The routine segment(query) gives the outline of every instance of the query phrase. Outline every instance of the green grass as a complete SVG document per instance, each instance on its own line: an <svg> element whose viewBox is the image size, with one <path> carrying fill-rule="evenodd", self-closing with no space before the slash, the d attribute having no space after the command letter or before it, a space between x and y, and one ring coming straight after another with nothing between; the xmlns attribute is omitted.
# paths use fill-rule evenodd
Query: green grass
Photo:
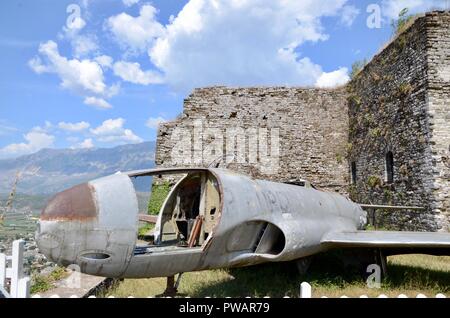
<svg viewBox="0 0 450 318"><path fill-rule="evenodd" d="M309 282L313 287L313 297L339 297L343 295L351 297L359 297L362 293L374 298L382 293L394 298L402 293L414 298L419 292L431 297L439 293L450 293L450 257L438 257L418 255L388 257L388 277L383 280L381 289L369 289L358 270L349 270L334 254L324 254L317 257L306 275L299 275L294 263L283 263L267 264L246 268L223 270L213 270L183 274L179 290L180 296L201 297L209 296L214 297L262 297L266 296L275 297L298 297L300 283L304 281ZM165 278L156 278L152 279L127 279L110 289L107 295L112 295L116 297L127 297L131 295L135 297L145 297L158 295L164 291L166 282Z"/></svg>
<svg viewBox="0 0 450 318"><path fill-rule="evenodd" d="M152 215L157 215L159 212L163 204L171 189L170 184L166 182L167 183L159 184L153 184L152 188L151 195L148 207L148 213Z"/></svg>
<svg viewBox="0 0 450 318"><path fill-rule="evenodd" d="M156 226L153 224L145 223L143 226L139 227L138 236L140 238L145 236L151 230Z"/></svg>
<svg viewBox="0 0 450 318"><path fill-rule="evenodd" d="M67 277L69 274L64 268L60 267L56 267L52 272L52 273L46 276L42 275L36 273L32 275L32 278L30 292L32 294L44 292L49 290L53 288L55 283L56 282Z"/></svg>
<svg viewBox="0 0 450 318"><path fill-rule="evenodd" d="M52 281L57 281L62 279L68 276L68 274L65 269L65 268L60 267L56 267L53 271L49 276Z"/></svg>
<svg viewBox="0 0 450 318"><path fill-rule="evenodd" d="M37 275L33 275L31 284L30 293L33 294L37 293L44 292L51 289L53 286L53 284L49 277L45 276Z"/></svg>

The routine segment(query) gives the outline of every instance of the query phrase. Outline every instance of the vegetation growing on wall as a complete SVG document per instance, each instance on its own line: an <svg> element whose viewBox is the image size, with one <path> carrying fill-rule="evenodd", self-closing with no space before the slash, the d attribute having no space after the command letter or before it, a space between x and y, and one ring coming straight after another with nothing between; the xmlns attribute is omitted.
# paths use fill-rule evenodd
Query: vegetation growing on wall
<svg viewBox="0 0 450 318"><path fill-rule="evenodd" d="M350 78L352 79L355 78L358 73L363 69L368 62L367 59L363 59L365 60L360 60L353 63L352 65L352 69L350 74Z"/></svg>
<svg viewBox="0 0 450 318"><path fill-rule="evenodd" d="M148 207L148 213L152 215L156 215L160 213L159 212L163 204L171 189L170 183L166 182L165 183L159 184L153 184L152 187L151 195Z"/></svg>
<svg viewBox="0 0 450 318"><path fill-rule="evenodd" d="M407 97L413 90L413 88L411 84L409 83L401 83L398 87L398 97L401 98Z"/></svg>
<svg viewBox="0 0 450 318"><path fill-rule="evenodd" d="M409 14L409 8L404 8L404 9L400 11L399 15L397 20L393 20L391 23L393 30L394 35L396 35L400 34L406 30L414 21L417 15L413 15Z"/></svg>
<svg viewBox="0 0 450 318"><path fill-rule="evenodd" d="M362 101L361 97L358 96L354 94L348 97L348 100L351 105L352 106L356 108L357 108L361 105Z"/></svg>
<svg viewBox="0 0 450 318"><path fill-rule="evenodd" d="M369 176L367 181L367 185L371 188L378 188L382 186L383 184L383 182L380 177L376 176Z"/></svg>

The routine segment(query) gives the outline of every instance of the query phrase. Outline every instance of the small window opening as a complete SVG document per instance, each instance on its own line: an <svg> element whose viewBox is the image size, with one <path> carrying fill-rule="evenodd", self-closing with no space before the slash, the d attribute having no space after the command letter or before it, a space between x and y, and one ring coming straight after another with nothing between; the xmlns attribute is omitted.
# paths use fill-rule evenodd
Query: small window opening
<svg viewBox="0 0 450 318"><path fill-rule="evenodd" d="M357 171L356 162L352 162L351 165L351 180L352 184L356 184L357 180Z"/></svg>
<svg viewBox="0 0 450 318"><path fill-rule="evenodd" d="M393 154L390 150L386 155L386 179L387 183L392 184L394 181L394 161Z"/></svg>

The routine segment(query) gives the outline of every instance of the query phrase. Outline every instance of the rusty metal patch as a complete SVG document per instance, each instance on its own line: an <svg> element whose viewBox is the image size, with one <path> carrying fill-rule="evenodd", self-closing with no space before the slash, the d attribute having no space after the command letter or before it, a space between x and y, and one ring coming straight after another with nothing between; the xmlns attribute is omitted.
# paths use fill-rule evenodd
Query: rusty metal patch
<svg viewBox="0 0 450 318"><path fill-rule="evenodd" d="M80 221L88 221L97 218L98 214L98 210L95 201L95 195L94 197L95 189L87 183L85 183L71 188L55 195L41 213L41 220L46 221L64 220L69 221L75 220Z"/></svg>

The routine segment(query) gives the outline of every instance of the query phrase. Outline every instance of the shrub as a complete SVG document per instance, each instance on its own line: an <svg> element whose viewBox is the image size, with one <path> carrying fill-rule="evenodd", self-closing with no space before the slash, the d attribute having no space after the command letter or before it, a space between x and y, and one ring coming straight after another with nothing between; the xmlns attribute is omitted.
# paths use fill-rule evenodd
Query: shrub
<svg viewBox="0 0 450 318"><path fill-rule="evenodd" d="M409 10L408 8L405 8L399 13L398 18L396 21L392 21L391 24L393 29L394 35L397 35L401 33L407 29L411 24L414 20L416 16L408 14Z"/></svg>
<svg viewBox="0 0 450 318"><path fill-rule="evenodd" d="M374 188L381 187L383 183L380 177L376 176L369 176L368 181L367 179L367 184L370 188Z"/></svg>
<svg viewBox="0 0 450 318"><path fill-rule="evenodd" d="M367 59L362 60L356 61L352 64L352 69L350 74L350 78L353 79L357 76L362 69L366 66L368 62Z"/></svg>

